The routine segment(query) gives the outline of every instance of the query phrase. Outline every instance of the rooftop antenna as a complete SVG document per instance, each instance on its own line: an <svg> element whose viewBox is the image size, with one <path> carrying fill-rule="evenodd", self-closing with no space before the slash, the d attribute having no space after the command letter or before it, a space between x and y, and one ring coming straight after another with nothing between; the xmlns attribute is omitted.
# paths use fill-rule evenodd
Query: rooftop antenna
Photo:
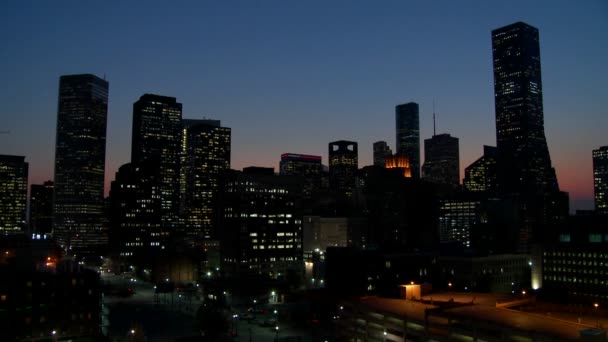
<svg viewBox="0 0 608 342"><path fill-rule="evenodd" d="M436 123L435 106L435 100L433 97L433 136L437 135L436 134Z"/></svg>

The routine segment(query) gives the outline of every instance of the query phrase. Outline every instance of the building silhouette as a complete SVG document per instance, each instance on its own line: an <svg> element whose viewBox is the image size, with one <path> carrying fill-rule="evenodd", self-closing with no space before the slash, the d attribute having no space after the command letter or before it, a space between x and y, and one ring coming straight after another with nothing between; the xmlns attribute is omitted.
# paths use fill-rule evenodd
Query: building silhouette
<svg viewBox="0 0 608 342"><path fill-rule="evenodd" d="M300 212L300 189L296 177L278 175L266 172L265 168L248 168L242 172L233 170L229 170L222 174L218 196L218 232L221 248L221 269L226 275L243 277L258 276L276 279L284 279L292 274L301 277L303 272L302 239L302 216Z"/></svg>
<svg viewBox="0 0 608 342"><path fill-rule="evenodd" d="M103 217L106 134L108 94L109 85L107 81L91 74L60 76L55 159L54 225L54 235L61 246L68 249L78 249L89 252L108 243L103 231L102 223Z"/></svg>
<svg viewBox="0 0 608 342"><path fill-rule="evenodd" d="M30 201L29 224L31 233L39 235L42 237L51 235L52 231L53 209L53 201L54 183L51 181L47 181L42 184L32 184L30 188Z"/></svg>
<svg viewBox="0 0 608 342"><path fill-rule="evenodd" d="M28 163L25 162L25 156L0 155L0 235L24 233L26 218L27 187L28 177Z"/></svg>
<svg viewBox="0 0 608 342"><path fill-rule="evenodd" d="M407 157L410 163L412 171L412 177L416 179L420 179L420 145L419 108L418 104L413 102L412 102L396 106L396 153Z"/></svg>
<svg viewBox="0 0 608 342"><path fill-rule="evenodd" d="M323 173L322 159L321 156L307 155L288 153L281 154L280 167L280 175L299 176L302 180L302 193L305 198L312 198L314 194L320 190Z"/></svg>
<svg viewBox="0 0 608 342"><path fill-rule="evenodd" d="M423 178L434 183L447 184L459 187L460 181L459 146L459 139L448 134L438 134L429 139L425 139L425 150L424 148L425 160L422 168Z"/></svg>
<svg viewBox="0 0 608 342"><path fill-rule="evenodd" d="M342 140L329 143L329 178L330 188L337 196L341 197L350 198L353 193L356 181L356 173L358 169L358 146L356 142L346 141Z"/></svg>
<svg viewBox="0 0 608 342"><path fill-rule="evenodd" d="M182 138L182 104L177 102L176 98L149 94L144 94L133 106L132 147L131 162L142 167L151 167L158 171L159 176L155 179L159 182L158 186L161 203L160 215L161 224L168 234L179 228L179 209L180 173L179 169Z"/></svg>
<svg viewBox="0 0 608 342"><path fill-rule="evenodd" d="M499 179L503 192L530 193L536 194L559 190L555 171L552 167L544 131L544 124L539 35L538 29L522 22L518 22L492 31L493 63L497 145L499 161Z"/></svg>
<svg viewBox="0 0 608 342"><path fill-rule="evenodd" d="M388 145L385 141L378 141L373 144L373 164L377 166L384 167L386 162L386 158L390 156L392 156L392 151Z"/></svg>
<svg viewBox="0 0 608 342"><path fill-rule="evenodd" d="M594 181L595 209L598 214L604 215L608 215L608 146L603 146L598 149L593 151L593 163Z"/></svg>
<svg viewBox="0 0 608 342"><path fill-rule="evenodd" d="M484 146L484 151L483 156L478 159L469 166L465 168L465 175L463 181L463 187L465 191L474 192L483 192L489 194L496 194L498 190L497 175L497 167L496 163L497 155L496 147L488 146Z"/></svg>
<svg viewBox="0 0 608 342"><path fill-rule="evenodd" d="M115 178L112 182L109 196L110 208L109 212L110 228L110 245L114 254L124 261L137 259L142 260L159 251L167 246L169 234L161 225L161 195L159 173L155 163L149 162L129 163L122 165L116 173Z"/></svg>
<svg viewBox="0 0 608 342"><path fill-rule="evenodd" d="M219 175L230 168L231 152L231 128L221 126L220 120L202 120L182 119L183 134L181 175L182 210L185 222L185 231L188 236L197 239L213 239L215 235L213 223L215 200L219 185Z"/></svg>

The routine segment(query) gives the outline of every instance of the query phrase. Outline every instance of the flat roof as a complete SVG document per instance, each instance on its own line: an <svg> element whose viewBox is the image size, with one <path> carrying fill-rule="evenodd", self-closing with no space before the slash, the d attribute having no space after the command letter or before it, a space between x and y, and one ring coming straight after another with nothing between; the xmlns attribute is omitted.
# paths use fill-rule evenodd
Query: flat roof
<svg viewBox="0 0 608 342"><path fill-rule="evenodd" d="M580 340L580 331L591 328L587 325L558 319L542 315L502 308L495 308L495 302L504 300L507 296L496 294L462 293L452 293L446 292L423 296L424 300L428 300L432 297L434 301L444 302L453 297L455 303L460 304L470 303L474 297L474 305L462 305L440 310L440 306L402 299L394 299L375 297L363 297L359 299L359 303L367 307L372 311L388 314L397 317L404 317L423 322L425 318L425 310L436 308L441 311L430 312L430 317L446 317L448 314L451 320L457 320L481 322L521 332L530 336L537 334L553 337L562 340ZM436 322L441 322L441 320L432 320Z"/></svg>

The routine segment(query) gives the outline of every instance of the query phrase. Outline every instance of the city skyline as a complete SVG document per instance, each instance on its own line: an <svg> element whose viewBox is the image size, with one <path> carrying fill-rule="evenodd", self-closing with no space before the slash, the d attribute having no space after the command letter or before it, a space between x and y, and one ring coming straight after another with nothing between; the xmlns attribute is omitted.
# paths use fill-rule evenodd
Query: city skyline
<svg viewBox="0 0 608 342"><path fill-rule="evenodd" d="M72 23L54 23L53 13L66 8L48 9L42 5L28 11L15 5L5 12L7 29L3 36L8 43L6 65L2 66L5 84L14 84L1 95L3 101L1 130L12 133L0 135L3 154L24 155L30 164L30 183L39 183L52 178L54 126L59 75L93 72L112 83L109 96L105 195L117 169L130 160L131 106L144 92L177 97L184 105L183 118L201 119L205 116L225 122L233 131L233 169L252 165L277 167L281 153L291 152L323 156L323 164L328 165L326 146L330 141L349 140L359 143L360 166L372 165L372 143L379 140L394 141L394 106L411 100L420 104L420 139L432 136L431 98L435 98L439 133L449 133L461 140L461 171L481 156L485 145L495 146L491 45L491 30L521 20L539 29L543 70L545 126L548 144L561 188L571 194L572 209L593 208L593 180L591 151L605 144L606 104L601 95L601 79L607 68L599 62L605 60L607 48L598 42L606 25L607 6L599 2L580 7L554 2L535 5L526 13L505 8L501 15L490 15L475 24L466 24L466 10L475 10L471 4L454 9L454 17L444 21L436 28L415 26L441 18L436 11L447 13L451 5L409 6L411 12L424 13L412 26L396 27L385 19L407 6L389 2L381 8L360 5L335 5L315 15L314 6L289 8L277 3L263 5L259 8L200 5L211 12L211 22L199 27L190 16L176 29L157 27L143 19L144 27L166 39L180 33L169 45L175 48L195 43L199 31L208 50L174 49L180 53L160 53L139 63L136 52L157 40L148 38L138 42L135 36L147 33L123 26L133 8L122 8L118 18L108 20L103 29L85 28L79 34L69 31L85 19L84 8L67 8L76 20ZM49 42L55 42L54 34L40 32L45 23L58 28L59 33L76 38L88 32L98 39L99 46L85 44L63 59L49 50ZM232 29L219 29L225 18L245 19ZM90 10L93 16L106 16L117 8L102 7ZM50 57L38 63L38 51L46 47ZM408 56L408 48L422 42L422 50ZM159 8L146 8L145 13L159 16ZM127 38L111 36L123 27ZM126 60L110 56L124 50ZM42 22L27 28L21 27L38 19ZM286 28L284 33L274 32L281 23ZM171 13L183 13L183 8L175 8ZM278 50L284 57L270 56ZM253 32L246 32L247 25L254 27ZM438 55L446 58L425 60ZM353 26L362 19L361 27Z"/></svg>

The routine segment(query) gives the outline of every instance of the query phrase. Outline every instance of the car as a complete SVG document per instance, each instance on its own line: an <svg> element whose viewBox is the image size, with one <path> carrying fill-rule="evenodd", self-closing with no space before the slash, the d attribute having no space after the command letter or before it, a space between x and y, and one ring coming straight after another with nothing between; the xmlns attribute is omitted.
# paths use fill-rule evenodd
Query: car
<svg viewBox="0 0 608 342"><path fill-rule="evenodd" d="M262 326L265 327L275 327L277 322L277 320L273 318L271 318L263 321Z"/></svg>

